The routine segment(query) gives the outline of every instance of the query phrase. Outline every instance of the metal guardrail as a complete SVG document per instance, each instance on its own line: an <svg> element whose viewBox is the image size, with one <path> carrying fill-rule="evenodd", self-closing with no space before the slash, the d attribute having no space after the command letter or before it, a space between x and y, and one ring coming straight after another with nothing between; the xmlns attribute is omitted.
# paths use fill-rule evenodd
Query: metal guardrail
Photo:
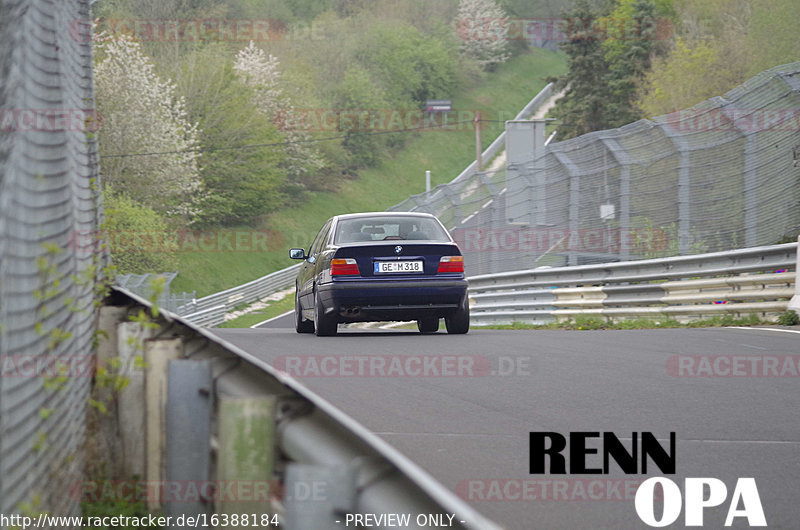
<svg viewBox="0 0 800 530"><path fill-rule="evenodd" d="M798 243L785 244L687 256L569 267L545 268L468 277L471 302L471 321L474 326L519 322L540 324L582 316L600 316L606 318L667 316L683 320L718 314L744 315L758 313L768 317L792 307L788 300L794 296L800 306L800 297L797 293Z"/></svg>
<svg viewBox="0 0 800 530"><path fill-rule="evenodd" d="M212 327L225 322L225 315L241 304L249 304L262 299L282 289L292 285L301 265L296 264L241 285L197 299L191 303L179 307L176 313L197 324L207 327Z"/></svg>
<svg viewBox="0 0 800 530"><path fill-rule="evenodd" d="M98 415L98 430L118 433L122 436L93 436L94 443L108 443L120 439L126 450L113 463L119 476L139 476L148 487L147 507L173 517L203 517L212 522L212 514L265 517L274 526L272 514L277 514L282 527L291 530L330 530L343 528L346 514L413 514L409 528L416 528L414 514L454 515L452 528L496 530L501 528L481 515L405 456L324 399L264 361L177 315L164 311L147 323L130 321L129 315L137 315L151 304L133 293L117 287L101 311L99 328L105 332L97 352L101 363L117 358L113 365L125 368L130 381L114 398L113 414ZM95 392L111 391L98 387Z"/></svg>
<svg viewBox="0 0 800 530"><path fill-rule="evenodd" d="M213 327L225 321L225 316L227 312L227 308L225 304L216 306L182 316L186 320L191 322L196 325L204 327Z"/></svg>

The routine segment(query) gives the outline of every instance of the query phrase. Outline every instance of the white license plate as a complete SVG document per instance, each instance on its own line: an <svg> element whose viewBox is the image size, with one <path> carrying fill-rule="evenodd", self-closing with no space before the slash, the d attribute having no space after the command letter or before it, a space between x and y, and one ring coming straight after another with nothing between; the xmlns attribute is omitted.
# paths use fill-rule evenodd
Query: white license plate
<svg viewBox="0 0 800 530"><path fill-rule="evenodd" d="M419 260L413 261L383 261L374 263L374 273L419 273L423 272L423 261Z"/></svg>

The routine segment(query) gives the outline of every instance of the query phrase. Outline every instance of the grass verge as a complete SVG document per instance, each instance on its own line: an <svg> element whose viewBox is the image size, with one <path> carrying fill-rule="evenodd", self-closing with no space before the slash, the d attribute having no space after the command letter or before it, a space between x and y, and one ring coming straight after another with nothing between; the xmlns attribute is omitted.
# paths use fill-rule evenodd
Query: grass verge
<svg viewBox="0 0 800 530"><path fill-rule="evenodd" d="M756 315L752 314L746 317L738 318L728 315L696 320L686 323L682 323L670 317L658 318L644 318L625 320L614 322L598 317L579 317L563 322L556 322L540 325L517 322L505 325L476 326L472 329L499 329L506 330L555 329L578 330L610 330L674 328L724 327L729 326L753 326L774 323L762 319Z"/></svg>
<svg viewBox="0 0 800 530"><path fill-rule="evenodd" d="M776 323L762 319L756 315L752 314L745 317L737 318L729 315L719 316L682 323L670 317L658 318L642 318L625 320L613 322L597 317L580 317L564 322L555 322L541 325L516 322L512 324L502 325L474 326L473 329L525 330L538 329L585 330L619 330L673 328L688 328L767 325ZM219 327L236 328L248 327L293 309L294 302L293 296L289 295L283 299L274 303L265 309L253 312L227 322ZM797 314L793 311L787 311L777 320L777 325L798 325ZM416 329L416 324L410 323L395 327L395 329ZM440 329L445 328L442 321Z"/></svg>
<svg viewBox="0 0 800 530"><path fill-rule="evenodd" d="M225 322L217 327L226 328L246 328L287 312L294 309L294 294L292 293L280 300L272 302L265 308L256 310Z"/></svg>

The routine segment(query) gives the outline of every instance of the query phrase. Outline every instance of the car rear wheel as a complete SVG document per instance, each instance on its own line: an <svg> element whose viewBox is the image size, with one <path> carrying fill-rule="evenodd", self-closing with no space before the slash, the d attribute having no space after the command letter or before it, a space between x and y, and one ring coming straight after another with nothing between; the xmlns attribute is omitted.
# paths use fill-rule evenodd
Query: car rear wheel
<svg viewBox="0 0 800 530"><path fill-rule="evenodd" d="M295 298L295 325L297 333L313 333L315 329L314 322L303 318L302 311L299 301L299 296L296 291Z"/></svg>
<svg viewBox="0 0 800 530"><path fill-rule="evenodd" d="M434 333L438 331L439 327L439 318L433 317L427 317L429 318L417 319L417 327L421 333Z"/></svg>
<svg viewBox="0 0 800 530"><path fill-rule="evenodd" d="M446 329L449 334L465 334L469 331L470 321L468 298L465 296L459 309L452 315L445 318Z"/></svg>
<svg viewBox="0 0 800 530"><path fill-rule="evenodd" d="M314 294L315 310L314 315L315 319L314 324L316 336L331 336L337 334L337 323L335 319L330 316L325 315L323 306L316 292Z"/></svg>

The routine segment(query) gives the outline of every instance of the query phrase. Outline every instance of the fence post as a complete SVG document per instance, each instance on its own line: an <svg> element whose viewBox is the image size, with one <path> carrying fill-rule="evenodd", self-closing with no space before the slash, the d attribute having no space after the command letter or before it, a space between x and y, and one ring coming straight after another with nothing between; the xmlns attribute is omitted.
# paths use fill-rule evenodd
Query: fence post
<svg viewBox="0 0 800 530"><path fill-rule="evenodd" d="M795 268L795 293L791 299L788 305L787 309L796 311L800 315L800 282L798 279L798 274L800 274L800 236L798 236L797 256Z"/></svg>
<svg viewBox="0 0 800 530"><path fill-rule="evenodd" d="M620 181L620 206L619 219L620 232L618 239L620 246L619 252L622 260L626 261L630 259L631 243L630 210L630 174L631 164L625 164L621 166Z"/></svg>

